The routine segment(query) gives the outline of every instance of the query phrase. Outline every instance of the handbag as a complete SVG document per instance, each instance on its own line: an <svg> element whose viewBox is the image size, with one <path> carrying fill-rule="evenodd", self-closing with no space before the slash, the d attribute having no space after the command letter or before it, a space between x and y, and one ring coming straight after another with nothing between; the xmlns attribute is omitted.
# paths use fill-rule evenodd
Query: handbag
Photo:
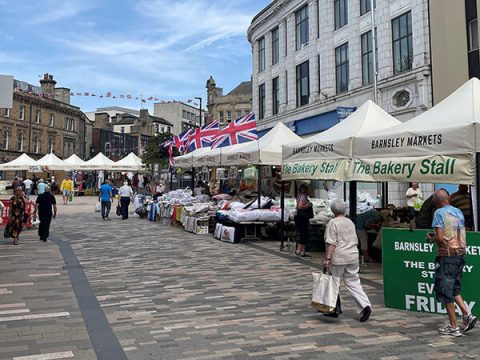
<svg viewBox="0 0 480 360"><path fill-rule="evenodd" d="M314 216L313 205L306 208L302 209L301 209L297 207L297 216L305 218L309 220L313 218L314 218ZM297 204L298 202L298 197L297 199ZM308 197L307 200L308 202Z"/></svg>
<svg viewBox="0 0 480 360"><path fill-rule="evenodd" d="M12 228L10 223L7 223L4 229L4 238L8 238L12 237Z"/></svg>
<svg viewBox="0 0 480 360"><path fill-rule="evenodd" d="M116 208L116 214L117 216L121 216L122 214L122 212L120 204L118 204Z"/></svg>
<svg viewBox="0 0 480 360"><path fill-rule="evenodd" d="M340 283L340 278L330 275L326 273L326 269L322 272L312 272L313 280L313 287L311 305L313 307L322 313L327 314L334 313L336 310L339 293Z"/></svg>

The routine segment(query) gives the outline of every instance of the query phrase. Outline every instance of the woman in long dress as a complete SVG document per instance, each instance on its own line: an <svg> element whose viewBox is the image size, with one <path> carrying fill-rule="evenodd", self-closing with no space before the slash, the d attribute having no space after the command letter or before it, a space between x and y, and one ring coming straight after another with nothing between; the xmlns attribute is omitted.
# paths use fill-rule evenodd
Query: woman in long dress
<svg viewBox="0 0 480 360"><path fill-rule="evenodd" d="M23 229L24 223L24 219L26 212L26 201L23 192L23 187L17 186L15 190L15 195L11 199L11 205L10 212L7 225L9 228L10 234L13 239L13 245L18 245L19 239L20 234Z"/></svg>

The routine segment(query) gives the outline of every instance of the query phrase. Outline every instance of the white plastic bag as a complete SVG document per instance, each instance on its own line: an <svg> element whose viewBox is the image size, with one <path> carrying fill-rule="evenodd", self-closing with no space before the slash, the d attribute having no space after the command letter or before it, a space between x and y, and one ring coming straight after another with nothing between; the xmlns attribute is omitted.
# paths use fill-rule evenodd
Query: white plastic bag
<svg viewBox="0 0 480 360"><path fill-rule="evenodd" d="M337 300L338 299L340 283L340 278L320 272L312 272L313 280L313 286L311 306L323 313L331 313L335 312Z"/></svg>
<svg viewBox="0 0 480 360"><path fill-rule="evenodd" d="M98 201L95 205L95 212L100 212L101 210L101 203L99 202Z"/></svg>

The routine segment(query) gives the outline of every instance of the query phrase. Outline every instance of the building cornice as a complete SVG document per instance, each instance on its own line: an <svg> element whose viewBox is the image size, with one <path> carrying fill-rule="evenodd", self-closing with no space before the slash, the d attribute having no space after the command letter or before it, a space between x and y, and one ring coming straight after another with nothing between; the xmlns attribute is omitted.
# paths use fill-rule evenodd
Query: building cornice
<svg viewBox="0 0 480 360"><path fill-rule="evenodd" d="M253 19L247 31L247 37L249 42L252 43L252 37L253 33L256 29L258 27L266 22L281 10L285 6L292 2L292 0L275 0L257 14Z"/></svg>

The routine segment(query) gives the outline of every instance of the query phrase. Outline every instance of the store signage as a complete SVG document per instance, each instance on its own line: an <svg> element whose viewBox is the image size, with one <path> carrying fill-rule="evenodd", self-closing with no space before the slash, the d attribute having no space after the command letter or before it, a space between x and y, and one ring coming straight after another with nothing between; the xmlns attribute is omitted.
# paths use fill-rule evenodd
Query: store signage
<svg viewBox="0 0 480 360"><path fill-rule="evenodd" d="M356 107L337 107L337 113L340 121L345 119L354 112L356 111Z"/></svg>
<svg viewBox="0 0 480 360"><path fill-rule="evenodd" d="M301 179L318 179L339 180L343 180L348 160L320 160L318 161L296 161L284 163L282 167L282 179L286 180Z"/></svg>
<svg viewBox="0 0 480 360"><path fill-rule="evenodd" d="M376 158L371 159L365 158L361 160L354 159L351 163L349 169L349 176L352 180L363 181L410 181L441 182L473 184L474 180L474 174L475 162L472 154L464 154L455 156L435 155L422 157Z"/></svg>
<svg viewBox="0 0 480 360"><path fill-rule="evenodd" d="M384 300L387 307L413 311L446 314L445 306L436 300L434 292L435 259L437 249L436 245L428 243L425 239L427 230L416 230L384 228L382 232L382 256L383 268ZM474 232L467 232L466 264L463 270L462 295L466 304L476 316L480 316L480 288L477 283L480 276L480 233ZM457 312L461 315L458 307Z"/></svg>

